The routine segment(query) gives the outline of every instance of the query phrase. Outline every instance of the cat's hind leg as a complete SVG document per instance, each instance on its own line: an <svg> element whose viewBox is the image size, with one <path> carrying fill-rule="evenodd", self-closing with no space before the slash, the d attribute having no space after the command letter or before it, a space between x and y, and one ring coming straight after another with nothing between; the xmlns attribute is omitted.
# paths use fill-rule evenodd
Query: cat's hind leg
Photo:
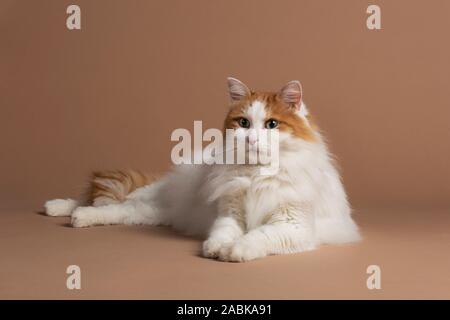
<svg viewBox="0 0 450 320"><path fill-rule="evenodd" d="M50 216L61 217L66 216L70 216L75 209L80 205L78 201L77 200L69 199L53 199L55 200L50 200L46 202L44 206L45 210L45 213Z"/></svg>
<svg viewBox="0 0 450 320"><path fill-rule="evenodd" d="M111 225L116 224L137 225L141 224L150 225L156 225L165 224L157 207L150 203L134 200L130 200L123 203L106 205L97 207L78 207L73 213L71 223L73 227L86 227L98 225Z"/></svg>

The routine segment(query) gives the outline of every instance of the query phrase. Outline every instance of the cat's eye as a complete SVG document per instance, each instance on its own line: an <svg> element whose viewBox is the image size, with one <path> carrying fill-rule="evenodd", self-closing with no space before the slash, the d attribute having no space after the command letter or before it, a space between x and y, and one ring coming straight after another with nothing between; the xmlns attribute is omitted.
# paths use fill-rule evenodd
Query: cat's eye
<svg viewBox="0 0 450 320"><path fill-rule="evenodd" d="M248 119L244 118L240 118L238 121L240 127L245 128L249 128L250 126L250 121Z"/></svg>
<svg viewBox="0 0 450 320"><path fill-rule="evenodd" d="M266 129L273 129L277 127L279 123L278 122L277 120L273 119L268 119L270 120L266 121L265 126Z"/></svg>

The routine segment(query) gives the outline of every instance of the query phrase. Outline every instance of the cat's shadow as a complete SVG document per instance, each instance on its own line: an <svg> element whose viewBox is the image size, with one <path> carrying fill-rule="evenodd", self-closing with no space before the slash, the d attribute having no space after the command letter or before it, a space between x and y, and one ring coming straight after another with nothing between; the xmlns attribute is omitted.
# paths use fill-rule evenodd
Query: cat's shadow
<svg viewBox="0 0 450 320"><path fill-rule="evenodd" d="M195 241L202 241L201 237L196 237L188 235L181 234L167 226L159 226L137 225L105 225L103 226L95 226L84 228L79 228L84 230L91 229L93 230L99 228L120 228L122 232L131 233L143 233L155 235L160 237L165 238L187 239ZM70 217L52 217L47 215L42 209L38 211L34 211L34 213L40 216L46 217L50 219L69 219L68 221L56 224L64 228L79 229L73 227L70 222Z"/></svg>
<svg viewBox="0 0 450 320"><path fill-rule="evenodd" d="M94 230L98 228L119 228L121 233L127 233L152 235L152 236L165 239L174 239L186 241L198 242L200 245L204 239L198 236L193 236L180 233L173 229L168 226L155 226L137 225L133 226L123 225L117 225L97 226L85 228L74 228L70 222L70 217L53 217L49 216L42 210L38 211L34 211L35 214L51 219L65 219L68 221L64 222L56 223L56 225L64 228L68 228L76 230ZM206 259L202 254L200 249L192 251L192 254L197 257L208 260L212 262L225 263L216 259Z"/></svg>
<svg viewBox="0 0 450 320"><path fill-rule="evenodd" d="M127 233L142 233L149 234L163 238L167 238L183 240L199 241L203 240L199 237L196 237L182 234L173 229L168 226L151 226L141 225L129 226L122 225L114 227L119 227L123 230L120 230ZM110 226L102 226L105 227L112 227Z"/></svg>
<svg viewBox="0 0 450 320"><path fill-rule="evenodd" d="M182 234L173 229L168 226L155 226L137 225L133 226L123 225L108 225L104 226L96 226L85 228L79 228L85 230L94 230L100 228L116 228L120 229L120 232L123 233L144 234L150 236L157 237L161 239L174 239L182 241L186 241L197 242L200 246L203 240L201 237ZM68 228L76 230L79 229L73 227L70 222L70 217L52 217L48 216L45 212L41 210L42 211L35 211L34 213L40 216L46 217L50 219L65 219L65 222L57 222L56 225L64 228ZM205 259L202 255L200 249L191 252L194 256ZM209 260L219 262L218 260L208 259Z"/></svg>
<svg viewBox="0 0 450 320"><path fill-rule="evenodd" d="M42 210L37 210L39 211L34 211L34 214L45 217L51 219L66 219L70 217L53 217L49 216ZM72 228L73 228L70 222L64 222L62 223L58 223L56 224L63 227Z"/></svg>

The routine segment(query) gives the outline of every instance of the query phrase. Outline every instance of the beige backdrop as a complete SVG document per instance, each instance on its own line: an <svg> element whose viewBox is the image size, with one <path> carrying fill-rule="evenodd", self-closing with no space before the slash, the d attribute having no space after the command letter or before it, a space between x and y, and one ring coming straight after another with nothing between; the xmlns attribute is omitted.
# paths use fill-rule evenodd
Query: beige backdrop
<svg viewBox="0 0 450 320"><path fill-rule="evenodd" d="M0 128L1 161L0 206L4 208L27 208L37 210L47 198L77 195L87 174L93 169L133 167L159 172L170 166L170 132L179 127L192 128L194 120L204 120L204 127L220 127L227 108L225 78L230 75L240 78L254 88L277 89L287 80L298 79L303 83L306 103L316 116L341 164L345 183L354 206L431 207L449 208L450 203L449 136L450 102L449 91L450 69L450 45L448 41L450 1L278 1L244 0L210 1L206 0L180 1L26 1L2 0L0 4ZM65 28L66 6L75 2L82 8L82 31L70 31ZM382 7L382 31L368 31L365 25L367 5L377 3Z"/></svg>

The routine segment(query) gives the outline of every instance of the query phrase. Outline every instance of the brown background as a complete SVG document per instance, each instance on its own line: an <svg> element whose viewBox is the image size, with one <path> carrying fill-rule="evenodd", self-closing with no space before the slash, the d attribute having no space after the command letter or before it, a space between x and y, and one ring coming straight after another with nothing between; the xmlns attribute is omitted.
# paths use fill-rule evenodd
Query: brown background
<svg viewBox="0 0 450 320"><path fill-rule="evenodd" d="M256 299L347 298L391 299L400 298L450 298L450 196L450 151L449 144L450 94L449 1L263 1L259 0L125 1L28 1L0 0L0 143L1 149L0 208L0 298L191 298ZM317 117L338 159L364 240L358 244L324 247L311 252L267 258L244 264L222 263L199 257L200 240L178 236L170 229L145 226L116 226L81 229L70 228L69 219L47 217L37 214L46 199L78 195L90 170L112 168L139 168L160 173L170 167L171 133L176 127L192 128L194 120L204 120L204 128L221 127L228 103L225 78L232 74L254 88L278 90L287 80L298 79L303 82L306 104ZM67 5L75 3L82 7L82 31L68 31L65 25ZM382 8L382 31L366 30L366 7L374 2ZM70 291L65 287L67 265L78 264L82 271L82 291ZM382 290L368 290L366 268L373 263L382 269Z"/></svg>
<svg viewBox="0 0 450 320"><path fill-rule="evenodd" d="M176 127L192 128L194 120L203 120L205 128L220 127L227 108L225 78L232 74L254 88L276 90L290 79L298 79L303 83L305 101L318 120L339 160L351 201L355 207L378 206L430 206L447 209L450 204L449 134L450 104L449 88L450 72L450 46L448 40L450 3L446 1L206 1L76 1L82 8L82 31L68 31L65 26L65 8L74 1L1 1L0 8L1 164L0 207L39 209L47 198L77 195L91 169L116 168L137 168L159 172L170 167L170 134ZM382 31L368 31L365 25L367 5L375 2L382 7Z"/></svg>

